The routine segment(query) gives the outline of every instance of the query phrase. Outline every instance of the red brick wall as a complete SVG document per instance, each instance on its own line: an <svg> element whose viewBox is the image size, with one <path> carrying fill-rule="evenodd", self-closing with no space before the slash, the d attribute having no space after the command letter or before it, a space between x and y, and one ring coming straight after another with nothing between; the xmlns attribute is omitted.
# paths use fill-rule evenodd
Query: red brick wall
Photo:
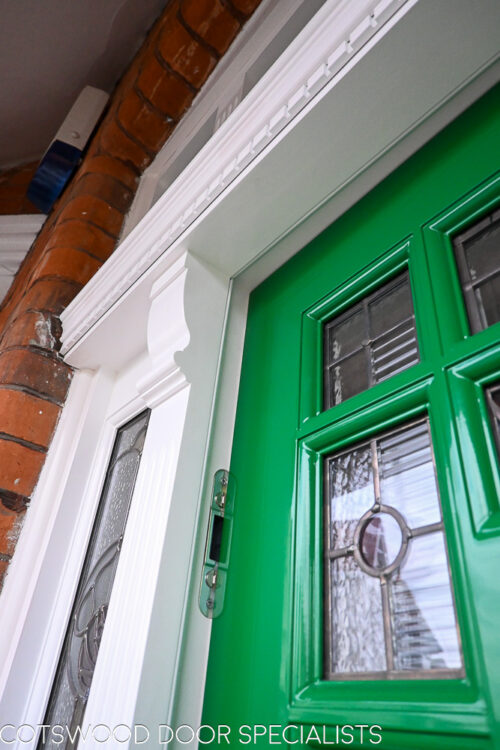
<svg viewBox="0 0 500 750"><path fill-rule="evenodd" d="M34 162L1 172L0 173L0 215L33 214L40 213L39 209L32 204L26 197L27 189L39 163Z"/></svg>
<svg viewBox="0 0 500 750"><path fill-rule="evenodd" d="M61 312L115 249L124 218L131 204L141 173L152 161L214 68L260 0L175 0L170 2L117 87L108 110L77 173L49 216L20 269L0 310L0 577L6 568L14 549L22 517L32 495L70 384L72 372L58 354L61 329L59 319ZM15 212L11 202L8 213Z"/></svg>

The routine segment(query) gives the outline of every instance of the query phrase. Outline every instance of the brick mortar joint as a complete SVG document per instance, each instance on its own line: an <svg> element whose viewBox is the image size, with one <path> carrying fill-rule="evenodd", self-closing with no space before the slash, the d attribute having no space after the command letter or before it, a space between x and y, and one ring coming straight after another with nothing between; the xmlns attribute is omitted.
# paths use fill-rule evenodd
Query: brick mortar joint
<svg viewBox="0 0 500 750"><path fill-rule="evenodd" d="M184 17L182 10L181 4L180 2L177 11L177 17L179 21L186 31L191 35L193 39L197 42L214 56L217 62L221 59L222 55L218 51L218 50L209 43L191 27Z"/></svg>
<svg viewBox="0 0 500 750"><path fill-rule="evenodd" d="M156 46L153 52L155 58L158 62L161 67L170 75L182 82L191 92L195 97L197 93L198 95L200 89L193 84L184 77L181 73L174 69L171 65L162 55L160 51L157 46Z"/></svg>

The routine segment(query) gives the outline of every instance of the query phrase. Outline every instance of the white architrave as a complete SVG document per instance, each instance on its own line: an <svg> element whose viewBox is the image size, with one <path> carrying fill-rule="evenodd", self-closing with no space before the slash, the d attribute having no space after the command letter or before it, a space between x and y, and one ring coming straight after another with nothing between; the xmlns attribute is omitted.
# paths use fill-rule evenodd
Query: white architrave
<svg viewBox="0 0 500 750"><path fill-rule="evenodd" d="M492 68L500 8L493 0L485 0L480 18L467 0L456 0L451 14L447 6L414 0L404 1L384 25L372 31L358 14L360 4L329 1L271 70L228 119L213 138L64 313L64 350L71 365L100 371L117 370L106 410L92 402L83 415L80 433L96 436L91 446L76 437L77 449L67 454L75 480L63 480L62 496L86 508L78 533L80 541L88 534L90 511L104 473L111 430L149 403L153 410L85 722L130 723L132 718L153 728L162 723L197 725L200 720L210 625L199 611L197 599L208 505L205 501L213 472L229 463L249 289L302 247L497 80L499 71ZM27 606L33 650L61 638L63 617L59 614L49 636L47 627L35 629L33 609ZM50 682L50 665L40 666L32 692L41 706ZM36 495L41 506L60 466L52 457ZM367 32L358 53L350 53L348 42L356 29ZM43 559L36 586L40 599L48 587ZM330 75L328 61L337 51L346 63ZM16 714L35 720L34 699ZM385 10L392 2L366 3L366 8ZM11 697L16 681L12 668L6 682ZM65 411L71 420L79 406L70 402ZM20 637L12 665L26 646ZM27 531L26 543L36 544L35 532ZM457 46L456 40L467 36L471 44ZM438 50L438 65L427 49ZM64 454L64 428L58 441ZM71 550L70 559L84 555Z"/></svg>
<svg viewBox="0 0 500 750"><path fill-rule="evenodd" d="M129 676L141 674L154 605L156 609L155 621L161 617L161 642L178 642L185 595L183 587L173 587L167 596L155 596L160 570L167 578L183 577L190 567L192 554L191 540L198 513L201 473L198 469L204 462L212 395L214 390L218 360L208 354L220 350L229 281L188 253L182 253L153 285L148 331L148 347L150 370L136 381L139 392L152 411L110 606L109 613L84 722L93 725L103 722L110 725L141 723L156 729L165 708L165 695L162 690L155 691L155 698L150 700L142 720L134 719L140 683ZM153 654L157 674L175 674L177 650L165 648ZM205 366L201 375L198 371L200 349L204 351ZM106 747L123 747L123 742L109 742ZM172 506L173 493L183 501ZM204 322L207 318L213 323L208 331ZM94 747L91 740L81 746ZM152 736L152 745L157 746L157 738ZM186 450L186 434L189 438Z"/></svg>

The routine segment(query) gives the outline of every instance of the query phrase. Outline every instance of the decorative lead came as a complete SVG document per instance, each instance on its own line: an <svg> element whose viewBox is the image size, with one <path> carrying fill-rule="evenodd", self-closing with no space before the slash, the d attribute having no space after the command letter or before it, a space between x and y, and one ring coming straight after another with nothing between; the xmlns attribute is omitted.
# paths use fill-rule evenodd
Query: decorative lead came
<svg viewBox="0 0 500 750"><path fill-rule="evenodd" d="M458 677L462 675L462 662L440 505L436 484L432 451L427 420L421 419L347 451L327 457L325 466L325 679L436 677Z"/></svg>
<svg viewBox="0 0 500 750"><path fill-rule="evenodd" d="M497 210L456 237L453 242L456 260L472 333L476 333L500 321L500 210Z"/></svg>
<svg viewBox="0 0 500 750"><path fill-rule="evenodd" d="M115 441L89 545L46 714L43 724L51 726L60 725L64 730L64 740L58 736L49 740L50 732L45 742L40 738L38 748L75 748L79 741L72 742L69 735L78 737L78 727L82 727L83 720L103 632L128 514L144 444L150 412L147 410L119 429Z"/></svg>
<svg viewBox="0 0 500 750"><path fill-rule="evenodd" d="M490 417L493 429L499 461L500 461L500 384L498 382L486 389L487 402L489 407Z"/></svg>
<svg viewBox="0 0 500 750"><path fill-rule="evenodd" d="M324 408L327 409L406 369L419 362L419 354L408 271L405 272L360 301L342 314L334 317L324 325Z"/></svg>

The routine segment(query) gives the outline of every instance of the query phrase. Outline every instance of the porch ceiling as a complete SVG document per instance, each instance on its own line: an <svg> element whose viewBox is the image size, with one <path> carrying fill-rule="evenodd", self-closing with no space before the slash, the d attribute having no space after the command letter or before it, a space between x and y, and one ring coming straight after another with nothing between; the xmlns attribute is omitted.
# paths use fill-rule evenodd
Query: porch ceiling
<svg viewBox="0 0 500 750"><path fill-rule="evenodd" d="M54 0L0 0L0 103L0 170L19 164L39 159L44 152L83 86L92 85L110 92L139 47L147 31L169 0L92 0L64 2Z"/></svg>

